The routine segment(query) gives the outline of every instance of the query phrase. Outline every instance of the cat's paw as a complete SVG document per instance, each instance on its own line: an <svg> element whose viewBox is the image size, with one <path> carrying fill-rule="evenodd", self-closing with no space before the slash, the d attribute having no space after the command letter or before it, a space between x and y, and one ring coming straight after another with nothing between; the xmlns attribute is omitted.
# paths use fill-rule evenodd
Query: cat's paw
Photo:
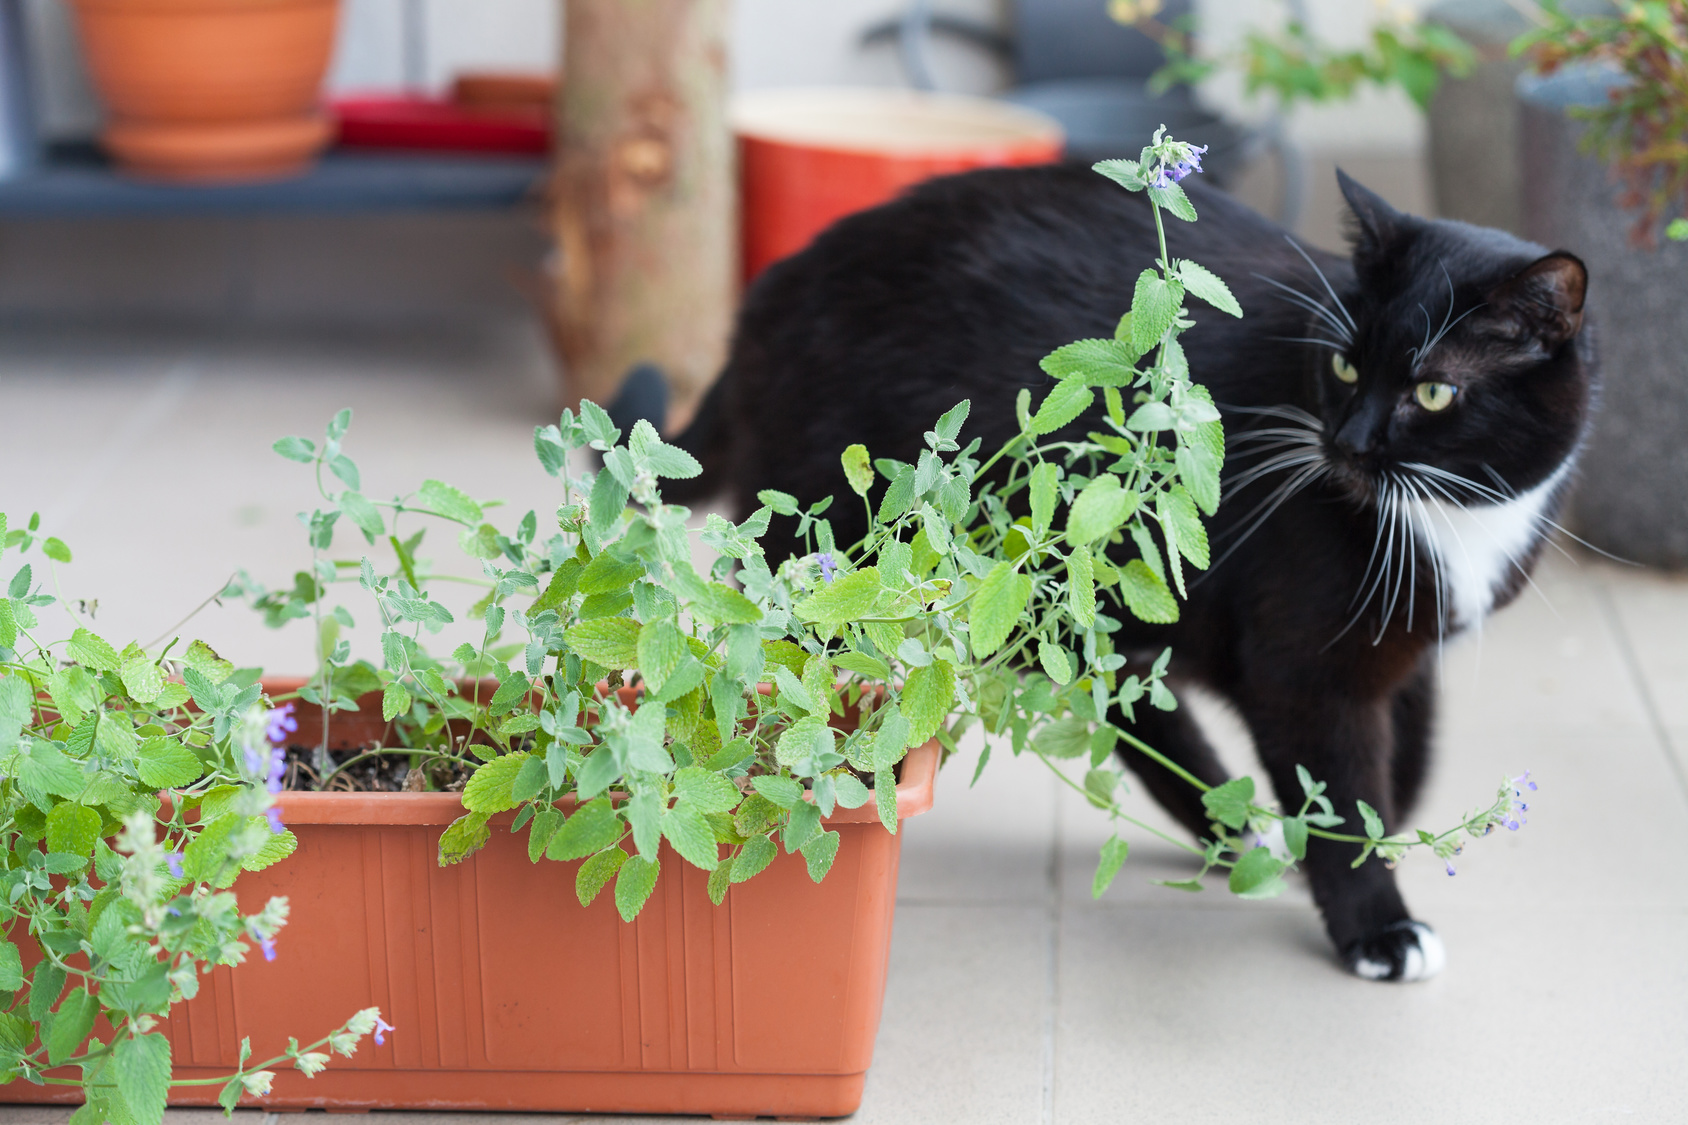
<svg viewBox="0 0 1688 1125"><path fill-rule="evenodd" d="M1445 965L1445 949L1438 935L1424 923L1404 919L1348 946L1344 951L1344 959L1352 972L1368 980L1403 982L1425 980L1438 974Z"/></svg>

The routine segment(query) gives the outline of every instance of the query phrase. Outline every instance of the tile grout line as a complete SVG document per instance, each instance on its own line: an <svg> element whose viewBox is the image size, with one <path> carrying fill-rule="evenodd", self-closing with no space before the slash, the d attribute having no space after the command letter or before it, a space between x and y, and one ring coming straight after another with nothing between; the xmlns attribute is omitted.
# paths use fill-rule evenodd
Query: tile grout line
<svg viewBox="0 0 1688 1125"><path fill-rule="evenodd" d="M1059 997L1059 964L1062 905L1062 870L1061 793L1057 789L1052 793L1050 860L1047 878L1049 891L1046 925L1045 1025L1043 1031L1042 1088L1042 1125L1053 1125L1055 1098L1055 1047Z"/></svg>
<svg viewBox="0 0 1688 1125"><path fill-rule="evenodd" d="M1660 747L1684 797L1688 799L1688 777L1655 701L1652 692L1608 584L1603 582L1597 585L1598 595L1629 673L1641 698L1642 704Z"/></svg>

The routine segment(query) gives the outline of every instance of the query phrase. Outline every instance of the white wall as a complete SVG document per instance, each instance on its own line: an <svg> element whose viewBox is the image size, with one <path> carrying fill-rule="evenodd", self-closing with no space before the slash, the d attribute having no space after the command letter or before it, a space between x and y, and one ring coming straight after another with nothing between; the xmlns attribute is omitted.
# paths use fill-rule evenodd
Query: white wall
<svg viewBox="0 0 1688 1125"><path fill-rule="evenodd" d="M558 55L561 0L343 0L342 30L330 76L332 90L402 87L415 80L437 90L459 69L473 67L548 69ZM895 85L903 82L895 51L889 45L862 50L856 41L862 28L901 9L903 0L737 0L734 16L734 83L741 88L826 84ZM28 0L38 54L37 81L49 134L87 134L98 120L98 108L87 90L64 0ZM1292 133L1304 145L1398 151L1422 144L1423 120L1404 95L1368 92L1346 106L1299 110L1290 124ZM989 93L1006 83L1008 75L973 48L942 41L935 45L935 65L941 85L962 92ZM1284 14L1283 0L1196 0L1206 27L1216 43L1234 42L1248 26L1270 26ZM1316 31L1338 42L1358 42L1386 0L1307 0ZM1258 117L1265 106L1245 101L1236 78L1218 78L1203 92L1216 106L1243 116ZM1000 21L1007 0L936 0L937 9L991 22ZM1392 7L1411 11L1423 6L1426 0L1387 0Z"/></svg>

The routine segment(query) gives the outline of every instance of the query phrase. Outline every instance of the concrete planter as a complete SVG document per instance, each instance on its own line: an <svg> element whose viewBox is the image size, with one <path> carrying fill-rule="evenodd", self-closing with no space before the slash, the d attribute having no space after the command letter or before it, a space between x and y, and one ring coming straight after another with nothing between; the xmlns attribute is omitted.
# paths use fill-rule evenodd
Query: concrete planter
<svg viewBox="0 0 1688 1125"><path fill-rule="evenodd" d="M1579 254L1590 268L1589 302L1603 369L1603 403L1590 446L1584 455L1572 512L1574 530L1597 546L1628 559L1659 567L1688 568L1688 323L1683 296L1688 293L1688 244L1663 242L1656 250L1636 249L1628 240L1635 215L1617 206L1618 187L1605 165L1578 150L1585 124L1568 116L1568 108L1600 104L1619 77L1597 69L1574 69L1546 78L1523 76L1517 84L1520 125L1524 234L1533 240Z"/></svg>

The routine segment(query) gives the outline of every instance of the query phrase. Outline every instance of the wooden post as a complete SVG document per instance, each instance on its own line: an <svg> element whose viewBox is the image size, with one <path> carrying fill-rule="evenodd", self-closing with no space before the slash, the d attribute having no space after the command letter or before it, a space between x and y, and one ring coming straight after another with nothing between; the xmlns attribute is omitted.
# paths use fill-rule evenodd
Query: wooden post
<svg viewBox="0 0 1688 1125"><path fill-rule="evenodd" d="M565 398L571 405L583 397L606 404L631 364L653 361L667 372L674 400L669 420L687 418L724 358L737 292L737 203L734 144L726 121L728 0L567 0L557 142L559 156L552 219L558 251L550 313L557 346L563 354Z"/></svg>

